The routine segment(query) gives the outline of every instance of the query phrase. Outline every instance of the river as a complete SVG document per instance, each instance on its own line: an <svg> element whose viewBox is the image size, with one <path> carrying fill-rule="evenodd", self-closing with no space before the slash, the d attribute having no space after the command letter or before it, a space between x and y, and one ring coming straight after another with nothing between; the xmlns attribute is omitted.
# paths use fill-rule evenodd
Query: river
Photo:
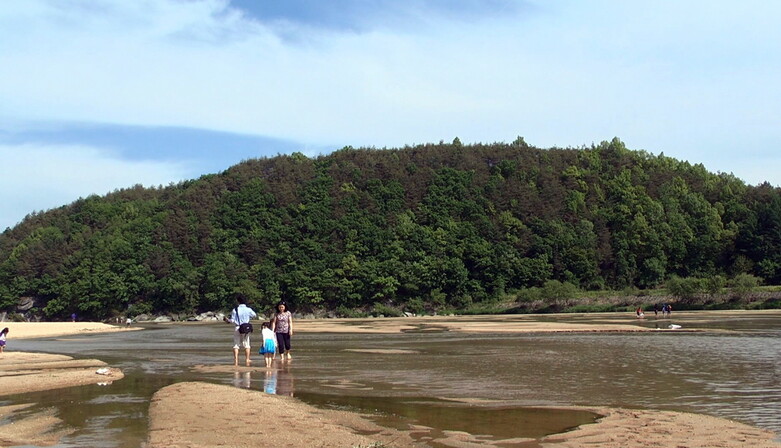
<svg viewBox="0 0 781 448"><path fill-rule="evenodd" d="M473 334L449 332L414 332L389 335L298 333L294 339L293 360L269 372L223 373L193 368L231 363L231 327L223 324L148 324L145 331L14 341L14 350L68 354L77 358L97 358L123 370L127 377L113 383L2 397L0 404L39 402L38 408L55 408L58 416L78 431L62 440L58 447L139 447L146 438L149 400L156 390L174 382L195 380L227 384L297 397L314 405L377 413L380 423L400 427L413 423L437 428L489 434L505 437L538 437L594 420L594 415L586 412L556 411L539 406L578 405L610 406L694 412L732 419L781 433L781 318L734 314L703 323L694 318L674 320L686 328L695 324L712 332ZM538 319L599 323L600 316L542 316ZM649 319L642 325L664 328L668 322Z"/></svg>

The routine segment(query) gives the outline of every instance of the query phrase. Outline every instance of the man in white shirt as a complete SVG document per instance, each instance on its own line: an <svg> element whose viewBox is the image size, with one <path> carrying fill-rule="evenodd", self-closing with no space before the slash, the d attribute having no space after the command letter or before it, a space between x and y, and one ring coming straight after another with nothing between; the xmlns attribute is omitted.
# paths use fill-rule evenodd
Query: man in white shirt
<svg viewBox="0 0 781 448"><path fill-rule="evenodd" d="M239 352L240 347L244 349L246 358L245 365L251 367L250 352L250 338L251 332L244 333L240 333L240 328L242 324L248 324L252 318L257 318L256 312L246 305L246 298L242 295L237 295L237 302L238 306L232 310L230 320L226 317L224 320L235 325L233 338L234 342L233 350L234 366L238 366Z"/></svg>

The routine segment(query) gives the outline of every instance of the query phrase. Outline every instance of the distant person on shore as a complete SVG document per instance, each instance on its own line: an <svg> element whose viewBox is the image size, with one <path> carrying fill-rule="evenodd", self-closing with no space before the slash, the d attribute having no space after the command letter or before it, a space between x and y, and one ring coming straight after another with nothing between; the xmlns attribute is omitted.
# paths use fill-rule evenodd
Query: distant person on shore
<svg viewBox="0 0 781 448"><path fill-rule="evenodd" d="M5 327L1 332L0 330L0 353L3 353L5 348L7 339L7 335L9 331L9 327Z"/></svg>
<svg viewBox="0 0 781 448"><path fill-rule="evenodd" d="M658 310L659 312L658 304L655 303L653 308L655 317L658 317Z"/></svg>
<svg viewBox="0 0 781 448"><path fill-rule="evenodd" d="M291 338L293 334L293 320L292 313L288 310L285 302L280 302L277 306L277 311L272 321L272 330L276 335L278 349L282 360L289 360L292 358L290 353L291 347Z"/></svg>
<svg viewBox="0 0 781 448"><path fill-rule="evenodd" d="M132 318L128 317L127 316L126 322L126 326L129 327L131 326L132 322Z"/></svg>
<svg viewBox="0 0 781 448"><path fill-rule="evenodd" d="M642 307L638 307L636 311L637 318L639 319L644 318L644 313L642 309Z"/></svg>
<svg viewBox="0 0 781 448"><path fill-rule="evenodd" d="M233 350L234 366L238 366L239 354L239 349L243 347L245 354L245 366L251 366L250 351L250 337L251 333L240 333L241 324L249 324L251 319L257 317L256 312L246 305L246 298L242 295L237 295L236 301L238 305L233 310L230 318L225 317L224 322L231 323L235 326L233 338L234 342Z"/></svg>
<svg viewBox="0 0 781 448"><path fill-rule="evenodd" d="M670 304L666 304L665 306L664 313L665 313L667 318L670 318L672 308Z"/></svg>
<svg viewBox="0 0 781 448"><path fill-rule="evenodd" d="M267 368L271 368L276 351L276 346L277 346L275 334L271 329L271 323L263 322L261 326L261 332L263 340L259 353L264 355L265 365Z"/></svg>
<svg viewBox="0 0 781 448"><path fill-rule="evenodd" d="M77 317L76 313L72 313L71 317L72 321L72 322L76 322L76 317Z"/></svg>

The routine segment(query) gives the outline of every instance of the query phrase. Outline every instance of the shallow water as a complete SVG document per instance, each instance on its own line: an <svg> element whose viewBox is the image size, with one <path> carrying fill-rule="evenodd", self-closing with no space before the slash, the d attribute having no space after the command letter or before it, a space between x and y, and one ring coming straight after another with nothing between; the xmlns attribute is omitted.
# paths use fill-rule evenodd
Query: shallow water
<svg viewBox="0 0 781 448"><path fill-rule="evenodd" d="M280 369L267 373L197 373L191 366L231 363L231 328L222 324L149 325L147 331L41 340L14 341L14 349L68 354L80 358L97 358L123 370L127 378L106 386L84 386L62 390L4 397L0 403L41 402L40 407L54 407L66 424L79 429L74 435L64 438L60 447L104 446L139 447L146 438L148 401L154 392L167 384L187 380L210 381L295 396L316 405L376 412L382 424L399 427L413 423L441 430L458 430L501 437L537 437L593 420L593 414L534 410L523 407L558 405L600 405L687 411L725 417L781 432L781 318L721 315L704 323L696 314L666 320L649 318L642 325L663 328L672 322L715 329L711 332L591 333L490 335L427 332L381 335L297 334L294 340L294 359ZM542 316L539 320L598 323L606 317L578 316ZM476 408L475 401L494 400L500 403ZM459 399L461 404L442 399Z"/></svg>

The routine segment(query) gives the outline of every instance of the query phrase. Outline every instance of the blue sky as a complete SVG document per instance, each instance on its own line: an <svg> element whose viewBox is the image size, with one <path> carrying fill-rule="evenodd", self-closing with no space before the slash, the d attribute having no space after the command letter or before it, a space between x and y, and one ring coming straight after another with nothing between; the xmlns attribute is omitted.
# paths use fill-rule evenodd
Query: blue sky
<svg viewBox="0 0 781 448"><path fill-rule="evenodd" d="M753 185L764 181L781 186L781 26L781 3L768 1L478 0L89 0L27 0L0 3L0 229L17 224L27 213L57 207L83 197L134 185L162 185L223 170L241 160L299 151L312 156L345 146L391 147L459 138L465 143L511 141L519 134L535 146L582 146L619 136L630 147L702 164L713 172L731 172Z"/></svg>

